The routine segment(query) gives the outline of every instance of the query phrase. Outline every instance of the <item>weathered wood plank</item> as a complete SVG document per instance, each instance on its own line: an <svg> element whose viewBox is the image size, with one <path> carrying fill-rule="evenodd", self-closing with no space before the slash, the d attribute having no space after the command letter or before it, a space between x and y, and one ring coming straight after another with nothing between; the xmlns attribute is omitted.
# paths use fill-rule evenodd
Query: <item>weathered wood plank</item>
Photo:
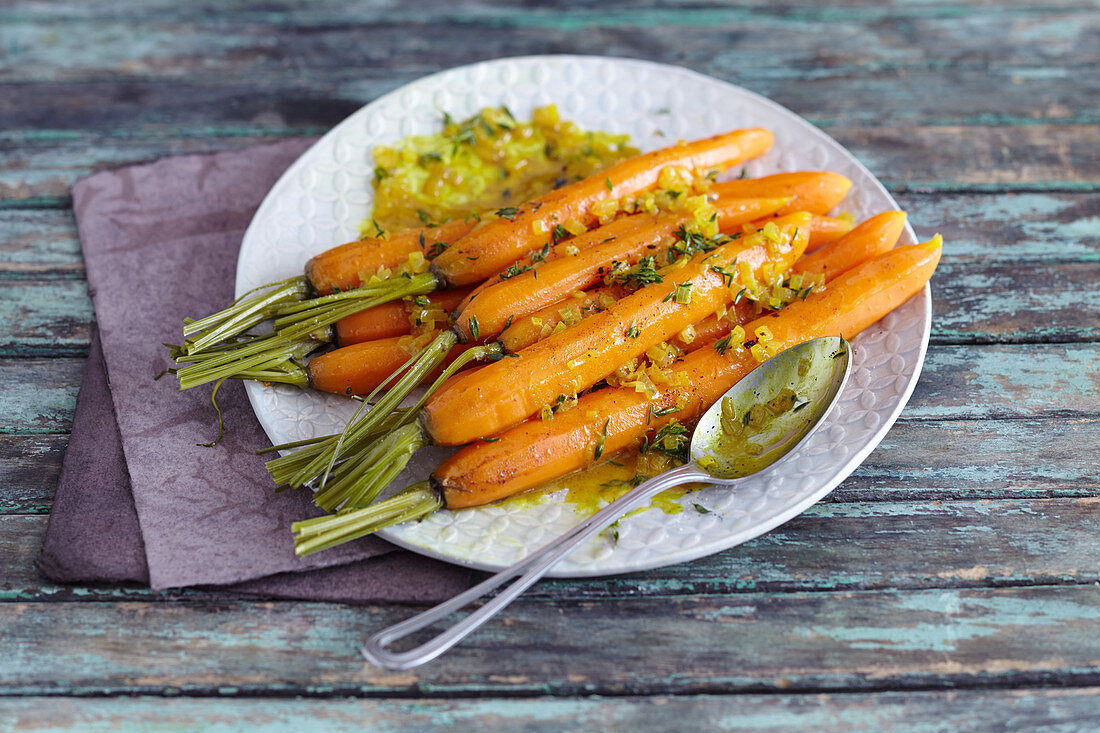
<svg viewBox="0 0 1100 733"><path fill-rule="evenodd" d="M0 660L0 692L7 694L142 694L170 688L186 694L210 694L229 686L241 692L443 696L469 693L527 695L722 693L735 691L868 690L965 686L1094 685L1100 680L1099 592L1092 585L1030 588L692 596L593 602L520 600L448 655L424 667L396 674L364 665L355 648L364 634L408 616L405 608L306 603L56 603L6 604L0 627L6 653Z"/></svg>
<svg viewBox="0 0 1100 733"><path fill-rule="evenodd" d="M193 729L234 730L244 722L255 733L281 733L288 730L370 731L394 733L443 729L476 730L486 733L555 733L564 730L675 732L684 731L688 720L692 729L717 731L832 730L902 730L919 733L945 730L1085 730L1099 725L1100 688L1061 689L980 690L823 694L815 695L757 694L730 696L589 697L577 699L410 700L406 699L366 700L257 699L233 698L193 700L146 697L114 699L68 699L33 697L0 701L0 714L19 731L81 730L90 733L107 733L132 727L153 733ZM220 694L233 695L236 691L228 688Z"/></svg>
<svg viewBox="0 0 1100 733"><path fill-rule="evenodd" d="M967 263L1047 263L1100 262L1100 194L997 194L989 195L904 193L899 196L899 203L906 211L923 240L938 232L943 233L947 246L947 261L954 264ZM79 241L71 212L65 210L0 208L0 279L25 280L81 277L84 271Z"/></svg>
<svg viewBox="0 0 1100 733"><path fill-rule="evenodd" d="M70 211L21 209L17 210L0 210L0 281L10 281L23 279L82 278L85 273L75 222Z"/></svg>
<svg viewBox="0 0 1100 733"><path fill-rule="evenodd" d="M936 343L1005 343L1096 340L1100 335L1100 293L1095 286L1100 273L1100 263L1061 265L1038 264L1025 267L1015 264L994 265L958 264L948 261L941 264L932 280L934 312L932 337Z"/></svg>
<svg viewBox="0 0 1100 733"><path fill-rule="evenodd" d="M1100 496L1085 499L1005 500L970 502L901 502L822 504L762 537L722 553L689 563L626 575L584 581L548 580L529 592L532 597L557 599L618 599L651 596L777 592L984 587L1095 583L1100 580L1100 548L1093 540L1100 528ZM34 565L46 526L45 516L0 516L0 601L43 601L157 598L157 594L135 587L57 585L39 575ZM189 600L218 596L188 593Z"/></svg>
<svg viewBox="0 0 1100 733"><path fill-rule="evenodd" d="M0 429L0 434L37 434L66 432L70 429L78 390L83 372L85 359L54 358L42 360L32 359L0 360L0 415L4 416Z"/></svg>
<svg viewBox="0 0 1100 733"><path fill-rule="evenodd" d="M171 20L161 13L145 21L148 11L136 10L133 17L68 18L60 23L57 17L35 19L24 11L4 25L0 40L11 50L0 62L0 79L23 82L68 79L195 77L225 75L262 79L288 75L287 58L296 60L290 72L325 78L380 66L398 73L427 72L468 62L470 34L495 54L593 51L627 57L643 47L654 60L666 60L727 75L780 77L830 74L838 69L891 70L935 69L939 72L969 68L1008 67L1025 81L1027 70L1086 64L1095 18L1088 10L1049 9L1041 15L994 8L914 15L826 10L776 13L771 7L643 7L621 1L590 7L549 8L529 3L504 3L375 8L349 12L343 8L202 14L194 11ZM830 33L806 32L819 22L828 22ZM432 38L432 52L426 55L423 38ZM685 33L691 33L692 44L680 42Z"/></svg>
<svg viewBox="0 0 1100 733"><path fill-rule="evenodd" d="M898 195L899 205L909 213L909 219L923 241L939 231L945 238L945 261L950 264L1023 263L1100 262L1100 196L1093 194L993 194L982 195L941 193L931 195L907 192Z"/></svg>
<svg viewBox="0 0 1100 733"><path fill-rule="evenodd" d="M11 435L0 434L0 514L17 513L42 514L49 511L60 474L60 469L69 438L67 434Z"/></svg>
<svg viewBox="0 0 1100 733"><path fill-rule="evenodd" d="M829 500L841 502L870 501L936 501L944 499L989 499L1100 496L1100 464L1095 460L1096 446L1100 445L1100 420L1064 417L1044 420L957 420L931 421L916 419L921 408L914 404L858 469L830 495Z"/></svg>
<svg viewBox="0 0 1100 733"><path fill-rule="evenodd" d="M1029 191L1091 191L1100 186L1100 164L1092 153L1096 143L1096 128L1083 125L1036 125L1027 127L955 126L918 128L882 125L874 128L835 127L828 130L895 191ZM191 127L178 123L169 112L158 113L157 121L133 131L133 136L98 134L99 121L76 111L73 122L89 132L55 133L0 133L0 205L9 206L66 205L73 181L101 169L142 162L170 155L234 150L288 135L317 135L358 108L359 101L343 105L276 96L295 119L281 117L269 124L257 124L252 118L267 119L259 110L233 122L196 112L203 119ZM145 108L138 93L135 110L119 111L120 119L106 123L107 129L132 128ZM224 115L246 103L234 92L218 103L217 115ZM166 90L164 102L174 109L194 106ZM43 109L37 124L50 124L55 112ZM102 110L125 109L126 105L104 105L98 95L92 95ZM317 115L319 119L299 119L302 114Z"/></svg>
<svg viewBox="0 0 1100 733"><path fill-rule="evenodd" d="M1100 362L1097 345L1089 344L1033 345L980 347L962 346L938 346L930 349L919 381L904 413L908 419L977 419L1052 416L1072 417L1100 414Z"/></svg>

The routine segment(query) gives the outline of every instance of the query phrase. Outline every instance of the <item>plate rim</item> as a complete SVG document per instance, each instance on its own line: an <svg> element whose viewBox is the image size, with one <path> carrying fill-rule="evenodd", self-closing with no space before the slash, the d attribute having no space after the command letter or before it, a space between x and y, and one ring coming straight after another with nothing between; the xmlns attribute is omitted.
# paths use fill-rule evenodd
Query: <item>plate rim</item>
<svg viewBox="0 0 1100 733"><path fill-rule="evenodd" d="M238 257L234 288L236 298L251 286L244 282L242 262L251 249L247 245L256 234L262 217L291 183L326 144L375 108L384 105L413 87L433 85L439 77L486 67L519 63L553 62L608 63L629 66L642 66L697 79L724 87L780 114L832 148L868 178L879 194L897 210L897 201L870 169L851 152L828 134L795 112L773 100L736 84L684 67L638 58L575 54L539 54L490 59L440 70L403 84L357 109L310 145L283 173L265 196L246 228ZM602 568L599 564L551 570L546 577L574 578L616 576L697 560L731 548L766 533L799 515L820 501L850 476L878 445L893 426L908 403L922 372L930 338L932 306L931 288L927 285L899 308L920 297L923 307L921 337L911 378L894 408L858 450L854 451L832 479L770 518L742 530L669 555L651 556L649 561L621 567ZM388 542L421 555L462 567L491 572L503 569L507 564L484 562L455 556L407 540L389 527L375 533ZM270 440L273 434L259 402L265 386L247 381L245 386L250 406ZM901 240L918 241L911 223L907 218Z"/></svg>

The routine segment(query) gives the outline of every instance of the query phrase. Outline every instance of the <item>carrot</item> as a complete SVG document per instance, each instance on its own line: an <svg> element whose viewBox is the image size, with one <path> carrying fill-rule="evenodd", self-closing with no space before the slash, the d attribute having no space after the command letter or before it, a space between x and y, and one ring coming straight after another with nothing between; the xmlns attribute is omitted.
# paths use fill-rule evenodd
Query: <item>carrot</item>
<svg viewBox="0 0 1100 733"><path fill-rule="evenodd" d="M531 419L500 434L490 442L479 441L461 449L434 471L430 479L413 485L396 496L380 504L294 524L296 553L302 556L369 534L383 527L424 517L442 508L458 509L486 504L581 469L605 455L636 446L645 436L674 420L690 422L758 364L745 345L733 344L721 353L713 348L701 349L682 358L675 367L688 377L684 386L666 387L655 401L631 389L607 388L583 396L575 407L548 420ZM927 243L890 250L838 277L828 289L749 325L750 332L764 325L773 333L772 343L782 349L818 336L839 334L851 339L920 290L932 275L942 251L942 241L938 236Z"/></svg>
<svg viewBox="0 0 1100 733"><path fill-rule="evenodd" d="M812 252L846 234L854 227L854 221L847 217L834 217L815 215L813 222L810 242L807 248L807 252Z"/></svg>
<svg viewBox="0 0 1100 733"><path fill-rule="evenodd" d="M608 273L613 262L634 263L646 255L664 255L667 246L662 247L662 242L694 221L694 214L635 214L612 222L569 241L574 248L583 243L584 247L571 256L558 257L547 261L536 268L529 268L471 295L455 313L455 328L462 343L473 339L471 325L476 323L479 334L483 336L500 334L516 316L523 316L558 301L572 292L591 288ZM787 199L718 200L715 204L720 230L727 231L768 214L784 206Z"/></svg>
<svg viewBox="0 0 1100 733"><path fill-rule="evenodd" d="M373 237L343 244L316 255L306 263L305 272L308 280L316 292L322 295L358 286L365 279L363 275L371 275L383 268L395 268L406 262L411 254L420 253L427 257L446 248L451 243L465 235L473 229L476 223L456 220L441 225L388 233L380 238Z"/></svg>
<svg viewBox="0 0 1100 733"><path fill-rule="evenodd" d="M831 242L813 255L805 255L792 266L792 273L823 274L828 281L846 270L894 246L904 225L905 212L886 212L870 219L862 224L850 233ZM498 337L508 352L514 353L535 343L558 329L558 324L569 321L574 322L607 308L625 293L613 286L582 292L577 292L547 308L517 320ZM749 299L741 299L732 306L737 314L731 318L718 318L713 316L693 325L694 340L706 341L731 324L745 323L760 312ZM814 216L814 227L821 217ZM814 241L813 229L809 240Z"/></svg>
<svg viewBox="0 0 1100 733"><path fill-rule="evenodd" d="M808 211L816 215L824 215L843 200L851 186L851 180L837 173L826 172L803 171L776 174L753 179L742 179L717 183L712 189L721 197L754 198L791 197L790 204L776 212L780 215L801 211Z"/></svg>
<svg viewBox="0 0 1100 733"><path fill-rule="evenodd" d="M308 365L309 386L322 391L345 395L368 395L392 376L401 376L407 368L410 358L418 353L425 340L430 341L433 334L429 333L418 337L409 335L395 336L352 344L323 354L311 360ZM434 378L441 372L442 366L453 361L457 356L467 350L469 346L459 345L451 349L438 368L424 376L422 380Z"/></svg>
<svg viewBox="0 0 1100 733"><path fill-rule="evenodd" d="M636 445L648 431L657 429L674 418L683 423L694 419L758 363L745 347L729 347L723 355L712 348L699 349L683 357L673 368L688 375L685 386L664 388L660 397L653 401L632 389L610 388L587 394L571 409L548 420L531 419L498 435L492 443L478 442L464 448L442 464L433 474L433 484L442 491L447 507L458 508L486 503L537 485L588 465L593 459L594 446L602 440L603 455ZM942 247L938 238L926 243L893 249L838 277L829 288L778 312L749 323L745 328L750 335L762 325L771 330L774 344L782 349L824 334L852 338L920 290L934 272ZM672 414L657 418L655 413L679 406Z"/></svg>
<svg viewBox="0 0 1100 733"><path fill-rule="evenodd" d="M808 239L811 214L798 212L774 221L773 241L761 232L697 255L687 264L667 274L665 281L653 284L615 303L611 307L521 351L517 356L491 364L473 374L451 381L428 401L421 419L427 435L440 445L459 445L485 435L491 435L535 413L561 395L573 395L599 381L623 364L733 300L730 285L739 278L746 287L766 269L786 270L802 253Z"/></svg>
<svg viewBox="0 0 1100 733"><path fill-rule="evenodd" d="M832 277L894 246L897 242L905 225L906 213L899 211L887 211L874 216L830 244L804 256L792 268L792 272L807 274L824 274L828 277Z"/></svg>
<svg viewBox="0 0 1100 733"><path fill-rule="evenodd" d="M408 302L391 302L361 312L343 319L335 325L337 344L342 346L407 334L412 328L412 313ZM434 309L438 309L444 314L448 314L470 294L470 288L437 291L424 296Z"/></svg>
<svg viewBox="0 0 1100 733"><path fill-rule="evenodd" d="M496 219L484 222L437 257L432 264L432 271L445 283L452 286L466 285L482 281L545 242L545 233L574 219L589 227L598 220L591 212L592 206L603 199L617 199L654 186L663 167L677 165L695 169L725 168L764 153L771 145L774 135L759 127L726 133L702 140L679 144L635 157L617 164L599 174L563 187L514 208L499 211Z"/></svg>

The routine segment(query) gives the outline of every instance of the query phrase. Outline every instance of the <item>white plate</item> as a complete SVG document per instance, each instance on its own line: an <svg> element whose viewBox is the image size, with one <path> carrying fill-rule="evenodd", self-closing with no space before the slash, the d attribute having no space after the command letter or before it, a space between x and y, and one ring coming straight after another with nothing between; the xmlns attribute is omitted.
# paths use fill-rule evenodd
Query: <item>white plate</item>
<svg viewBox="0 0 1100 733"><path fill-rule="evenodd" d="M861 219L898 205L871 173L835 141L789 110L744 89L681 68L628 59L573 56L546 56L495 60L442 72L412 83L365 106L328 133L289 168L262 203L244 237L238 264L236 293L300 272L310 255L354 238L371 205L372 147L410 135L437 132L444 109L457 119L472 115L482 107L506 104L521 119L541 104L556 103L564 117L588 128L629 134L637 147L647 150L740 127L765 126L776 134L772 151L747 165L749 176L806 169L828 169L853 179L852 191L840 207ZM571 577L624 573L691 560L737 545L782 524L821 499L853 471L881 440L911 395L923 362L931 321L931 300L928 288L864 333L854 344L854 372L828 425L778 470L769 470L735 493L712 488L689 494L679 515L651 509L621 522L617 543L602 535L559 564L552 575ZM423 521L386 530L382 536L400 545L435 558L482 569L500 569L570 528L579 520L569 504L552 502L533 506L493 506L456 512L441 511ZM349 400L316 392L248 383L248 393L257 416L273 443L280 443L340 431L354 408ZM427 448L397 481L404 485L426 476L446 453ZM917 241L909 226L901 236L904 244ZM712 511L706 515L692 508L696 502Z"/></svg>

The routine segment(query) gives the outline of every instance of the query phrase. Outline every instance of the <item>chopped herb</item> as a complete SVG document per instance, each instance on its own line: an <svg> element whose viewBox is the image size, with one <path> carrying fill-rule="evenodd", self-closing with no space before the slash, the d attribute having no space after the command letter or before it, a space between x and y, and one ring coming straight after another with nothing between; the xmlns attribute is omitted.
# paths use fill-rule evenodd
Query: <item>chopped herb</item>
<svg viewBox="0 0 1100 733"><path fill-rule="evenodd" d="M620 537L618 528L619 524L618 520L609 526L607 531L610 535L612 539L614 544L618 544Z"/></svg>
<svg viewBox="0 0 1100 733"><path fill-rule="evenodd" d="M386 233L380 226L374 218L370 220L372 225L375 229L375 238L384 238Z"/></svg>
<svg viewBox="0 0 1100 733"><path fill-rule="evenodd" d="M425 225L430 226L432 225L429 215L421 209L418 208L416 212L418 217ZM423 235L421 233L421 238Z"/></svg>
<svg viewBox="0 0 1100 733"><path fill-rule="evenodd" d="M413 302L421 308L428 308L431 304L427 297L420 295L414 298Z"/></svg>
<svg viewBox="0 0 1100 733"><path fill-rule="evenodd" d="M486 443L492 443L497 442L501 439L499 438L482 437L481 440Z"/></svg>
<svg viewBox="0 0 1100 733"><path fill-rule="evenodd" d="M674 418L670 422L658 429L647 446L647 450L660 452L673 458L686 462L689 445L688 441L689 429Z"/></svg>
<svg viewBox="0 0 1100 733"><path fill-rule="evenodd" d="M693 507L701 514L709 514L714 513L710 510L698 503L693 503Z"/></svg>
<svg viewBox="0 0 1100 733"><path fill-rule="evenodd" d="M631 338L637 338L640 334L640 330L636 328L634 322L632 321L626 330L625 335Z"/></svg>
<svg viewBox="0 0 1100 733"><path fill-rule="evenodd" d="M735 304L739 303L741 299L745 296L747 292L747 288L742 288L733 299L733 303Z"/></svg>
<svg viewBox="0 0 1100 733"><path fill-rule="evenodd" d="M437 257L449 248L449 244L441 241L433 243L426 253L426 257L430 259ZM423 237L422 233L421 237Z"/></svg>
<svg viewBox="0 0 1100 733"><path fill-rule="evenodd" d="M610 459L609 459L608 463L617 467L622 467L625 465L617 461Z"/></svg>
<svg viewBox="0 0 1100 733"><path fill-rule="evenodd" d="M607 419L604 424L594 452L594 460L598 460L603 454L609 423L609 419Z"/></svg>
<svg viewBox="0 0 1100 733"><path fill-rule="evenodd" d="M656 268L656 257L642 257L634 266L625 267L625 263L613 263L611 271L607 277L608 284L616 284L643 287L651 284L663 282L663 278Z"/></svg>
<svg viewBox="0 0 1100 733"><path fill-rule="evenodd" d="M470 332L472 337L475 341L479 339L480 335L480 331L477 317L472 315L468 320L468 324Z"/></svg>
<svg viewBox="0 0 1100 733"><path fill-rule="evenodd" d="M730 334L719 340L714 343L713 347L716 352L720 354L725 354L729 346L732 334Z"/></svg>
<svg viewBox="0 0 1100 733"><path fill-rule="evenodd" d="M518 262L513 264L499 275L502 281L509 279L532 269L531 266L520 267Z"/></svg>
<svg viewBox="0 0 1100 733"><path fill-rule="evenodd" d="M467 255L467 259L473 261L475 261L479 259L481 255L473 256Z"/></svg>
<svg viewBox="0 0 1100 733"><path fill-rule="evenodd" d="M716 265L710 265L709 269L720 275L726 287L732 287L735 278L735 274L720 266Z"/></svg>
<svg viewBox="0 0 1100 733"><path fill-rule="evenodd" d="M680 410L680 406L672 406L655 411L653 414L659 417L663 417L664 416Z"/></svg>
<svg viewBox="0 0 1100 733"><path fill-rule="evenodd" d="M606 176L605 180L605 184L609 192L613 191L613 185L610 178Z"/></svg>
<svg viewBox="0 0 1100 733"><path fill-rule="evenodd" d="M345 391L345 393L349 396L353 394L353 388L350 386L348 386Z"/></svg>
<svg viewBox="0 0 1100 733"><path fill-rule="evenodd" d="M545 261L549 254L551 244L547 243L543 245L540 251L534 252L531 253L530 258L531 263L534 264Z"/></svg>
<svg viewBox="0 0 1100 733"><path fill-rule="evenodd" d="M467 223L472 219L478 222L482 221L479 212L471 211L465 218L464 222Z"/></svg>
<svg viewBox="0 0 1100 733"><path fill-rule="evenodd" d="M560 224L558 224L553 227L552 231L553 243L556 244L570 236L569 232Z"/></svg>
<svg viewBox="0 0 1100 733"><path fill-rule="evenodd" d="M509 220L514 220L519 215L520 211L517 207L506 207L499 209L495 212L497 216Z"/></svg>
<svg viewBox="0 0 1100 733"><path fill-rule="evenodd" d="M679 304L690 304L691 300L691 295L692 281L686 281L677 285L673 293L673 300Z"/></svg>
<svg viewBox="0 0 1100 733"><path fill-rule="evenodd" d="M742 168L741 172L739 176L740 179L748 179L749 177L747 170L747 168Z"/></svg>
<svg viewBox="0 0 1100 733"><path fill-rule="evenodd" d="M374 172L374 177L376 182L380 182L384 180L389 174L385 168L381 166L376 166Z"/></svg>

